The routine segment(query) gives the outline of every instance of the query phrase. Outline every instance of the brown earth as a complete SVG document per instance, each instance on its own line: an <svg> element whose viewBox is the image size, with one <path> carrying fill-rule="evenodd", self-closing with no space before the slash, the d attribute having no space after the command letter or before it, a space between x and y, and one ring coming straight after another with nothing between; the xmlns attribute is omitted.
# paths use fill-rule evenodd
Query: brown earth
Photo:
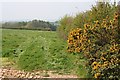
<svg viewBox="0 0 120 80"><path fill-rule="evenodd" d="M9 67L2 66L0 69L0 77L3 78L77 78L77 76L75 75L60 75L55 73L54 75L53 71L36 71L28 72L21 70L11 69L13 68Z"/></svg>

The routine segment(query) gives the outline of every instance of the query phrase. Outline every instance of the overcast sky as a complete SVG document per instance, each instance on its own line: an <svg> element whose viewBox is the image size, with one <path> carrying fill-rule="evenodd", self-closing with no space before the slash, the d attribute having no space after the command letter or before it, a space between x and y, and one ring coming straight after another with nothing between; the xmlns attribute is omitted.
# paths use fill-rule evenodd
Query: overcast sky
<svg viewBox="0 0 120 80"><path fill-rule="evenodd" d="M74 15L76 14L83 11L89 10L92 6L93 5L95 5L96 0L38 0L40 1L36 0L9 0L9 2L6 0L2 1L0 4L1 8L0 15L0 22L1 20L4 21L24 21L28 20L27 21L35 19L43 20L48 21L54 21L58 20L62 17L67 14L68 15L76 16ZM1 18L2 16L2 20Z"/></svg>

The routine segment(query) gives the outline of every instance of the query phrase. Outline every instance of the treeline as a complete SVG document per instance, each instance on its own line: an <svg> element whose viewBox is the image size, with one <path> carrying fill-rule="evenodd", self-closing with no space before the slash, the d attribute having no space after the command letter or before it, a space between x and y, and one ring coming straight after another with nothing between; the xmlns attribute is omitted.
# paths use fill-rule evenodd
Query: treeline
<svg viewBox="0 0 120 80"><path fill-rule="evenodd" d="M76 15L75 17L66 15L62 18L61 19L59 22L60 25L58 26L57 30L59 34L59 36L66 40L68 36L68 33L72 30L76 28L83 28L84 24L86 24L86 23L90 25L91 25L95 22L94 21L98 20L101 21L106 18L106 16L110 18L108 19L112 19L113 17L113 15L117 8L116 9L116 5L115 1L114 4L112 4L108 2L97 2L96 5L92 6L92 7L91 9L84 12L81 12L77 14Z"/></svg>
<svg viewBox="0 0 120 80"><path fill-rule="evenodd" d="M24 29L37 30L50 31L55 31L57 26L55 23L58 23L56 22L52 23L54 22L48 22L40 20L31 20L33 21L24 22L26 21L18 22L8 22L2 23L2 28L13 29Z"/></svg>

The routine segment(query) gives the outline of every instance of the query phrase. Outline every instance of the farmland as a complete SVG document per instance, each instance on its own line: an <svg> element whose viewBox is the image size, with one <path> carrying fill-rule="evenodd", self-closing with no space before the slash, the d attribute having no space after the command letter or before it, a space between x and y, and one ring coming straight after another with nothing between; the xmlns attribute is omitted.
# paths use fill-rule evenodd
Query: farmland
<svg viewBox="0 0 120 80"><path fill-rule="evenodd" d="M97 0L95 5L94 3L88 8L90 9L81 11L83 6L79 2L79 6L72 5L77 10L81 10L71 14L71 12L75 10L69 7L68 7L67 3L59 3L63 7L56 7L60 5L56 5L50 9L49 9L53 4L49 6L48 4L46 5L38 6L35 8L29 10L37 10L29 12L28 6L25 10L25 8L28 3L21 9L17 8L17 6L21 6L23 4L14 6L16 12L10 13L14 16L7 14L6 16L11 16L8 18L6 17L5 21L3 17L3 20L1 24L2 32L0 35L2 37L0 45L2 50L0 54L2 56L0 59L2 63L0 66L2 66L0 69L2 78L58 78L87 78L110 79L119 79L120 77L119 70L120 72L120 15L120 2L114 0L114 2L109 1L105 0L103 1ZM65 10L67 14L63 16L61 10ZM61 16L57 14L53 14L54 11L58 11ZM50 12L42 11L39 14L39 10L45 10L50 11ZM15 10L13 9L8 7L7 6L6 10ZM22 14L23 11L29 13ZM72 6L71 3L69 3L69 6ZM47 7L45 9L41 6ZM48 14L41 14L42 12ZM22 16L15 16L17 14ZM38 13L38 16L34 13ZM65 5L67 9L64 8ZM22 11L18 11L16 10L22 10ZM3 13L8 13L8 11Z"/></svg>
<svg viewBox="0 0 120 80"><path fill-rule="evenodd" d="M11 61L12 64L8 64L11 66L17 69L22 70L28 71L39 70L54 71L54 73L63 74L74 74L80 77L86 77L86 74L87 72L84 66L85 60L83 59L81 54L71 54L67 52L66 48L67 44L66 41L63 40L58 37L57 32L53 31L44 31L26 30L17 30L7 29L3 29L2 32L2 55L3 59L9 59L5 62L3 61L4 64L9 61Z"/></svg>

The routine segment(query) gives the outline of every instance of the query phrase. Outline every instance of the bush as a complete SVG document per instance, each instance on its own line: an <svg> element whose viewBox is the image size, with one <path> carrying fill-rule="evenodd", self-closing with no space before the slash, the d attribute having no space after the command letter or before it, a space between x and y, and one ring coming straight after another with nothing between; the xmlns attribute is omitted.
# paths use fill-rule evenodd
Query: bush
<svg viewBox="0 0 120 80"><path fill-rule="evenodd" d="M82 12L78 14L74 17L69 16L65 16L61 19L59 24L61 25L58 27L58 32L60 36L64 39L67 39L68 37L69 32L73 29L78 28L85 28L83 27L85 23L90 24L88 25L92 25L95 20L99 20L100 21L105 18L106 18L107 14L108 15L110 20L113 16L112 14L116 11L116 6L111 4L107 2L106 3L104 2L97 2L96 5L91 8L92 9L84 12Z"/></svg>
<svg viewBox="0 0 120 80"><path fill-rule="evenodd" d="M63 37L61 38L66 40L68 35L68 33L71 29L72 27L73 17L69 16L65 15L67 16L65 16L59 21L60 25L58 26L57 31L58 32L60 37Z"/></svg>
<svg viewBox="0 0 120 80"><path fill-rule="evenodd" d="M78 28L71 31L68 37L68 51L71 52L82 52L87 60L88 61L86 65L89 67L89 74L93 74L91 75L95 78L119 78L120 76L119 72L120 70L120 37L120 25L118 23L120 20L120 15L119 13L115 13L114 18L113 20L110 20L108 16L104 19L100 21L96 20L94 24L88 25L90 24L85 24L83 29L79 28Z"/></svg>

